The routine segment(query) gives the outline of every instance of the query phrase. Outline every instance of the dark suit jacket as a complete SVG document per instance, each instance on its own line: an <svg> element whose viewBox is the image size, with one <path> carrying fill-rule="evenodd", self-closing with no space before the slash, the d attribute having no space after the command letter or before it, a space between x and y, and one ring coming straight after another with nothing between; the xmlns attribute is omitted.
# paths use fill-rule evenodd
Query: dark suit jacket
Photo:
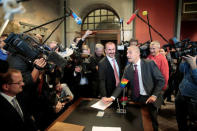
<svg viewBox="0 0 197 131"><path fill-rule="evenodd" d="M153 103L155 107L160 107L162 103L162 94L161 96L162 87L164 86L165 82L163 75L162 75L154 61L150 60L147 60L141 59L141 69L143 85L146 92L148 96L154 95L158 97L157 98L156 102ZM131 64L126 67L122 78L124 78L128 79L130 83L130 87L129 87L133 93L133 88L134 72L133 65ZM113 92L112 96L117 97L121 92L123 88L117 87L115 91Z"/></svg>
<svg viewBox="0 0 197 131"><path fill-rule="evenodd" d="M3 130L10 131L35 131L36 129L34 124L33 123L32 119L30 119L30 116L23 105L20 99L18 97L17 99L20 106L23 112L24 118L24 122L18 113L12 105L1 95L0 96L0 124L1 122L0 130L5 129Z"/></svg>
<svg viewBox="0 0 197 131"><path fill-rule="evenodd" d="M116 81L115 79L113 67L111 65L108 59L107 60L107 56L106 56L99 62L98 66L99 80L99 88L101 97L106 97L104 96L108 97L111 96L112 93L116 87ZM117 55L116 59L117 63L118 63L120 75L119 74L120 78L122 73L121 69L121 66L119 57Z"/></svg>

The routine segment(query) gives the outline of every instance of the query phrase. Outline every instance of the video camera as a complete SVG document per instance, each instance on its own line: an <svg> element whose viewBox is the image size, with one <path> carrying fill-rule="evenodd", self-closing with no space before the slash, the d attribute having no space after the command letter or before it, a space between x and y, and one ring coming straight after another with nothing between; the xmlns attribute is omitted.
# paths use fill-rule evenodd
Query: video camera
<svg viewBox="0 0 197 131"><path fill-rule="evenodd" d="M163 47L165 48L170 47L168 48L173 49L175 50L170 52L172 58L174 59L178 59L182 56L190 55L193 56L197 55L197 42L190 41L190 39L188 39L188 38L181 41L179 42L175 37L171 39L170 38L169 44L164 45Z"/></svg>
<svg viewBox="0 0 197 131"><path fill-rule="evenodd" d="M150 43L150 41L148 41L146 42L138 45L141 45L139 46L140 52L140 57L143 58L147 58L147 57L150 53L149 47ZM125 57L127 54L127 49L130 45L129 41L125 41L121 43L123 44L120 46L118 46L118 50L124 50L119 54L123 54Z"/></svg>
<svg viewBox="0 0 197 131"><path fill-rule="evenodd" d="M150 53L150 48L149 50L150 45L150 41L148 41L146 42L142 44L141 43L139 47L140 51L140 57L143 58L147 58Z"/></svg>
<svg viewBox="0 0 197 131"><path fill-rule="evenodd" d="M44 69L47 71L51 72L58 66L64 68L67 63L67 61L62 57L55 52L53 51L49 51L46 47L45 45L42 45L35 40L34 38L29 36L30 35L22 34L16 34L12 33L6 38L8 39L4 40L6 44L4 48L6 50L13 54L19 55L20 56L30 63L33 64L34 60L40 58L45 58L45 59L47 63Z"/></svg>

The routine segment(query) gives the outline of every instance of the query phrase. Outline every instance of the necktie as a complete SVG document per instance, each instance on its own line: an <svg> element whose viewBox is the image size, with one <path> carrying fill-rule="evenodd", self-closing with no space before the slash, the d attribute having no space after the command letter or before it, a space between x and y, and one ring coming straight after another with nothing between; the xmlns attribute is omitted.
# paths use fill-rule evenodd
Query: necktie
<svg viewBox="0 0 197 131"><path fill-rule="evenodd" d="M137 65L134 65L134 70L135 68L134 73L134 97L137 98L138 98L140 94L139 85L139 81L138 74Z"/></svg>
<svg viewBox="0 0 197 131"><path fill-rule="evenodd" d="M12 99L12 102L14 107L18 113L21 117L23 120L23 114L18 104L16 97Z"/></svg>
<svg viewBox="0 0 197 131"><path fill-rule="evenodd" d="M117 70L115 64L115 59L113 59L113 64L114 74L116 81L116 87L117 87L120 81Z"/></svg>

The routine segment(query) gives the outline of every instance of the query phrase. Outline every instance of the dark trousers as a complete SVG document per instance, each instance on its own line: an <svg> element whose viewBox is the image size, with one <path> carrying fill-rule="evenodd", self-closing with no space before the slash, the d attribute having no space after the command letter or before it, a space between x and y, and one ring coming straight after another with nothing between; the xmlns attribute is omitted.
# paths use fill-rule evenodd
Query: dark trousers
<svg viewBox="0 0 197 131"><path fill-rule="evenodd" d="M147 106L148 108L149 113L152 121L152 124L154 131L158 131L158 127L157 114L157 108L152 104L146 104L146 102L149 97L150 96L144 96L140 95L140 97L136 100L135 101L143 104Z"/></svg>
<svg viewBox="0 0 197 131"><path fill-rule="evenodd" d="M196 113L197 115L196 108L192 109L193 112L191 113L190 109L191 110L190 106L191 102L190 100L192 99L190 97L182 96L180 92L179 91L176 97L175 102L176 118L177 122L179 131L193 131L193 129L190 129L189 125L188 127L188 116L192 117L191 116L195 117L194 116Z"/></svg>

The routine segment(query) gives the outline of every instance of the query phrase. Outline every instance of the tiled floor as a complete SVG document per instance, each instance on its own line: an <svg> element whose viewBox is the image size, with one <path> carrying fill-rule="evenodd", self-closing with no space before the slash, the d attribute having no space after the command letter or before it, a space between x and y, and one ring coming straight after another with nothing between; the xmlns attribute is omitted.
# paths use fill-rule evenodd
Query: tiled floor
<svg viewBox="0 0 197 131"><path fill-rule="evenodd" d="M178 130L175 114L175 107L174 100L173 98L173 102L169 102L165 101L165 105L162 105L160 112L159 110L159 114L158 118L160 131L178 131Z"/></svg>

